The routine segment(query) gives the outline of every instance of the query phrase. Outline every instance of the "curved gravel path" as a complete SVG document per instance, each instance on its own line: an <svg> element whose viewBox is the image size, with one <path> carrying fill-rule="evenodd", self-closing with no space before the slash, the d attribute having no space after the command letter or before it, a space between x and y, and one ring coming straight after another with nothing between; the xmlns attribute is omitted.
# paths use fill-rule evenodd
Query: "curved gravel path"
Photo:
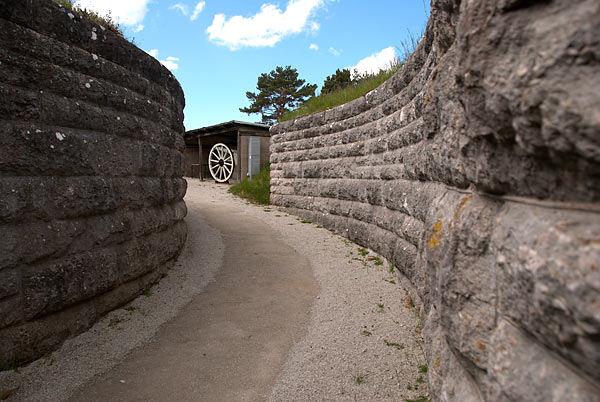
<svg viewBox="0 0 600 402"><path fill-rule="evenodd" d="M111 312L87 332L66 342L61 349L15 372L0 372L0 389L10 401L118 401L177 400L202 401L401 401L427 395L423 348L417 314L400 282L410 286L405 280L390 273L388 263L373 253L362 255L360 247L315 225L271 208L252 205L227 193L226 186L191 179L185 200L188 207L188 242L181 256L166 278L152 288L150 297L142 296L123 308ZM243 249L245 239L256 235L260 253L255 255ZM240 294L254 279L259 286L255 292L225 302L224 296ZM181 363L161 366L174 353L190 356ZM243 277L240 272L245 263L261 268ZM235 228L234 221L246 221L243 231ZM167 389L178 390L178 395L160 393ZM209 338L220 331L226 336ZM265 266L276 270L267 275Z"/></svg>

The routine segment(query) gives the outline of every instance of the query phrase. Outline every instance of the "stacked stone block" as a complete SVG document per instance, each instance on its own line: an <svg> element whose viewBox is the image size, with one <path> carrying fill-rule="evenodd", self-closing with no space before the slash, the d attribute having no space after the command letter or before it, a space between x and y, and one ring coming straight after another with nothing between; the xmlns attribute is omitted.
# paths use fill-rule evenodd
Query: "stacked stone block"
<svg viewBox="0 0 600 402"><path fill-rule="evenodd" d="M361 98L331 110L276 125L271 130L271 202L384 254L409 279L421 301L432 399L439 401L600 401L600 135L600 43L600 3L593 1L472 1L434 0L425 35L402 69L385 84Z"/></svg>
<svg viewBox="0 0 600 402"><path fill-rule="evenodd" d="M173 75L153 58L113 32L47 0L10 1L0 0L0 366L9 367L38 357L54 349L66 338L87 329L102 315L136 296L159 278L178 255L186 238L183 170L183 92Z"/></svg>

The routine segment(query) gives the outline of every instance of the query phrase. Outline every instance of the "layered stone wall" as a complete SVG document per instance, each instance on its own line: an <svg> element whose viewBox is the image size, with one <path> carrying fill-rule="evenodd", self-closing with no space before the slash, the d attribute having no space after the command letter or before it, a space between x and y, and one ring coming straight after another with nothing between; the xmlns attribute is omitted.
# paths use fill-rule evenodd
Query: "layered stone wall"
<svg viewBox="0 0 600 402"><path fill-rule="evenodd" d="M60 344L65 338L89 328L101 315L131 299L157 280L179 253L186 238L183 169L183 92L173 75L150 56L114 33L47 0L0 1L0 366L9 366L38 357Z"/></svg>
<svg viewBox="0 0 600 402"><path fill-rule="evenodd" d="M600 401L600 50L600 5L597 1L433 0L425 35L404 67L383 86L348 104L318 114L279 124L271 129L271 202L346 236L387 256L410 280L421 299L431 395L434 401Z"/></svg>

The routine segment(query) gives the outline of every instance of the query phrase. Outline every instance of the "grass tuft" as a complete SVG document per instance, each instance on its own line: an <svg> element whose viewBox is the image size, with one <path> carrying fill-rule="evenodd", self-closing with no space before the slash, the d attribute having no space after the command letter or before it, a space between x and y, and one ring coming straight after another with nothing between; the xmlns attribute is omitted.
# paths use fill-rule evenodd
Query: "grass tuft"
<svg viewBox="0 0 600 402"><path fill-rule="evenodd" d="M387 340L384 339L384 342L387 346L396 348L397 350L401 350L405 348L404 344L394 343L396 342L391 342Z"/></svg>
<svg viewBox="0 0 600 402"><path fill-rule="evenodd" d="M251 180L248 178L244 178L240 183L233 185L229 188L229 192L240 197L261 205L269 205L270 189L270 169L268 164Z"/></svg>
<svg viewBox="0 0 600 402"><path fill-rule="evenodd" d="M11 371L11 370L18 374L20 373L20 370L19 369L22 364L20 360L18 358L14 358L12 362L13 363L8 366L0 366L0 372L7 371Z"/></svg>
<svg viewBox="0 0 600 402"><path fill-rule="evenodd" d="M425 396L421 395L414 399L405 399L405 402L431 402L430 398L429 398ZM410 387L409 389L411 389Z"/></svg>
<svg viewBox="0 0 600 402"><path fill-rule="evenodd" d="M366 381L367 374L357 374L354 378L355 383L360 385Z"/></svg>

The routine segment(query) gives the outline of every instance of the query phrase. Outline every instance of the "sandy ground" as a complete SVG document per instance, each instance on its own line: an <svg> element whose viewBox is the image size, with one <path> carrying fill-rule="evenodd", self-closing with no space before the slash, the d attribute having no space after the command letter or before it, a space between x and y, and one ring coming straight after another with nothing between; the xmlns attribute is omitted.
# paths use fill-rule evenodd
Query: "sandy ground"
<svg viewBox="0 0 600 402"><path fill-rule="evenodd" d="M371 252L363 256L358 245L313 224L268 207L252 205L227 193L226 186L191 179L186 197L188 208L188 243L169 275L152 288L150 297L141 296L123 308L111 312L88 331L66 342L58 351L19 370L0 373L0 394L7 391L8 401L125 400L167 400L163 397L150 398L130 392L112 394L118 388L148 387L124 377L137 370L130 362L148 362L147 367L153 365L159 350L170 347L168 340L179 328L188 327L190 311L218 314L212 304L203 302L216 286L226 290L232 280L223 275L230 265L231 241L227 228L218 229L220 207L235 212L237 219L259 222L257 229L283 243L303 265L316 281L315 292L305 292L305 297L293 302L295 316L280 321L296 325L265 330L263 325L251 325L256 318L246 313L238 319L236 334L242 328L245 337L259 339L246 348L225 343L220 347L235 349L235 366L247 372L248 376L233 375L230 382L211 379L202 370L227 370L196 359L189 359L184 368L201 374L190 377L164 370L159 377L148 376L143 372L137 376L160 379L190 391L177 399L203 401L226 400L309 401L403 401L427 394L423 347L417 315L400 283L405 280L390 273L388 262ZM307 282L293 282L284 280L274 285L276 290L311 287ZM262 373L256 381L251 378L254 371ZM281 341L267 340L283 333ZM227 391L233 387L236 391L233 397ZM224 308L222 315L231 316ZM249 361L254 367L244 368ZM118 395L113 400L106 395ZM260 290L269 296L271 291Z"/></svg>

